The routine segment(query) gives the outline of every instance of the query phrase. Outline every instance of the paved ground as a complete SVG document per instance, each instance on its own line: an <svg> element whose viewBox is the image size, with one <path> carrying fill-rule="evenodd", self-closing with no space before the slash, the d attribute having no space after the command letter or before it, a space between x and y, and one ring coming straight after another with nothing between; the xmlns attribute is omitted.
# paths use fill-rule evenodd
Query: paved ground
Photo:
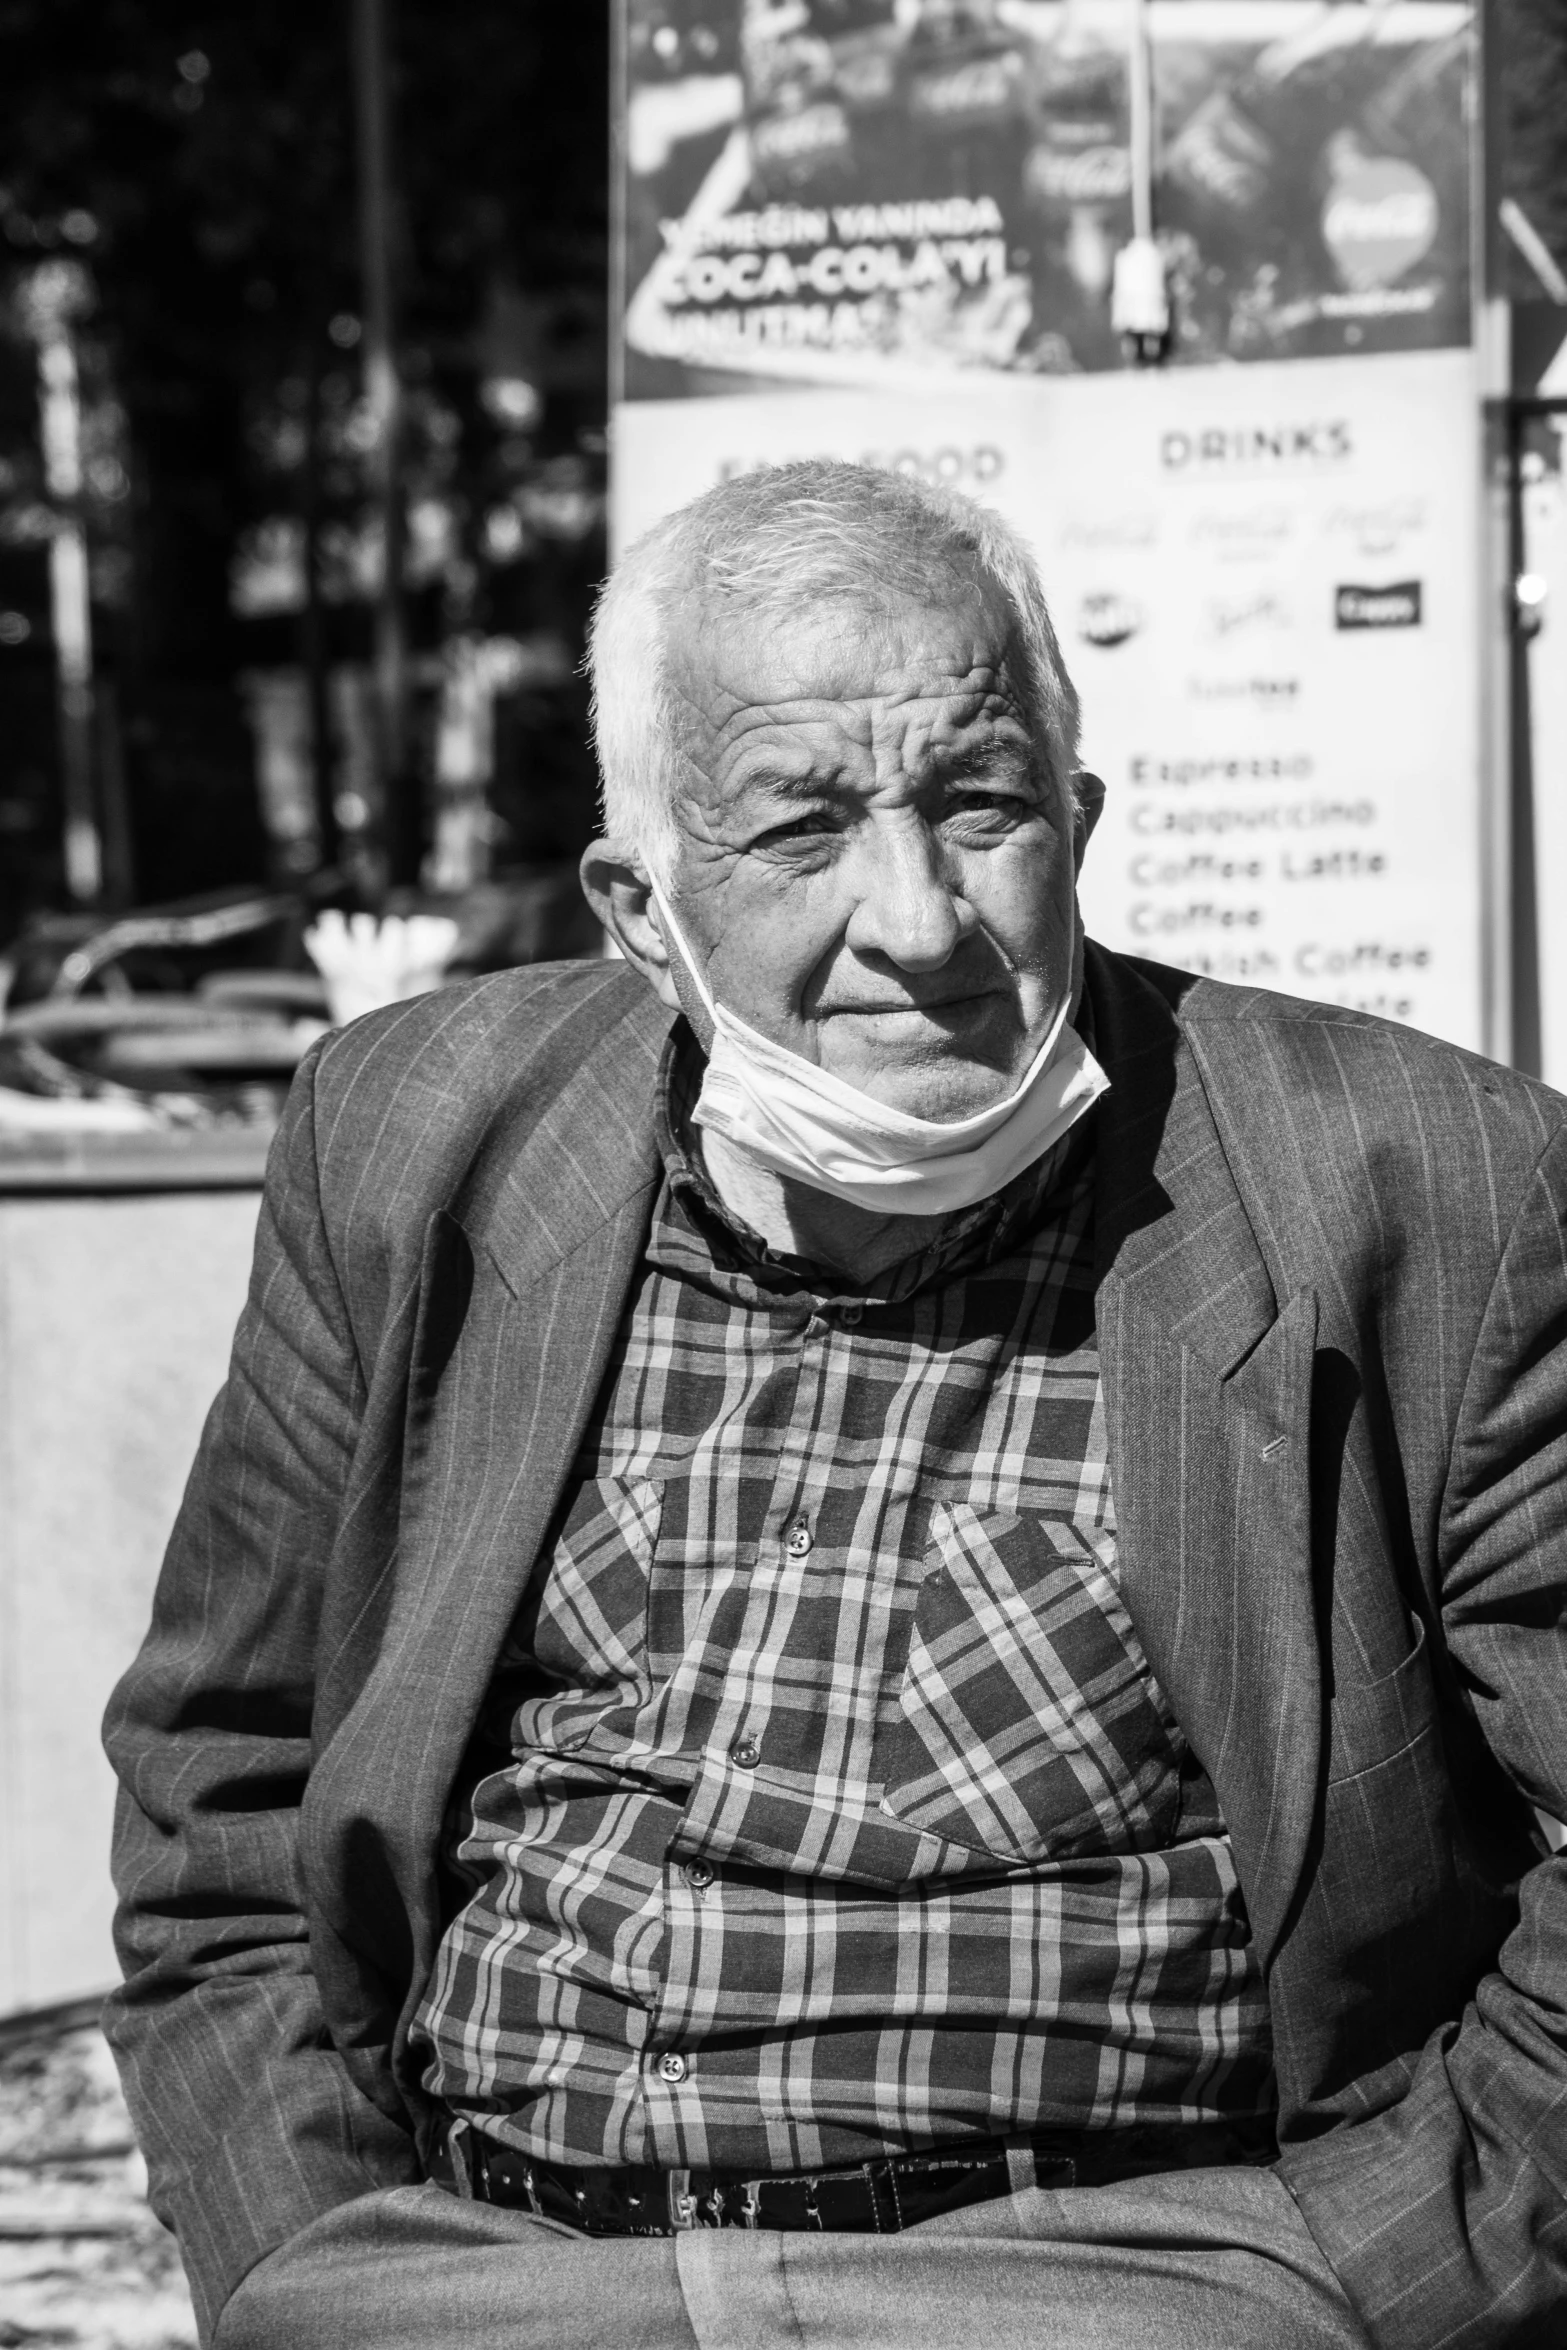
<svg viewBox="0 0 1567 2350"><path fill-rule="evenodd" d="M193 2350L195 2328L175 2246L145 2204L143 2170L109 2056L88 2002L47 2016L0 2022L0 2350Z"/></svg>

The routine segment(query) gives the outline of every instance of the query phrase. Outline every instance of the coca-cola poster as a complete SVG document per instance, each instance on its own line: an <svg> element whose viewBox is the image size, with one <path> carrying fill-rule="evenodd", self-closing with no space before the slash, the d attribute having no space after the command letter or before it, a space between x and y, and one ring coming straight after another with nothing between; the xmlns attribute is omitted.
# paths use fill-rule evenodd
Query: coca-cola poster
<svg viewBox="0 0 1567 2350"><path fill-rule="evenodd" d="M1110 320L1114 257L1132 234L1134 165L1130 99L1135 14L1129 0L623 0L620 206L623 398L638 400L786 385L922 387L973 372L1055 376L1119 368L1128 358ZM1444 0L1146 0L1153 97L1152 214L1172 302L1167 361L1185 364L1434 349L1468 342L1472 11Z"/></svg>

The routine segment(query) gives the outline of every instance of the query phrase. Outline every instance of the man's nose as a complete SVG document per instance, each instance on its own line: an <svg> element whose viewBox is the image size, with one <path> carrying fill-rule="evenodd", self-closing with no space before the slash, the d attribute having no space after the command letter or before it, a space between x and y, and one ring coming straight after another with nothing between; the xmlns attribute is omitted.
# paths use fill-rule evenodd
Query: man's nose
<svg viewBox="0 0 1567 2350"><path fill-rule="evenodd" d="M941 847L927 826L917 823L873 827L856 860L856 902L846 930L846 943L857 954L879 954L911 973L941 968L961 940L975 926L974 910L953 888Z"/></svg>

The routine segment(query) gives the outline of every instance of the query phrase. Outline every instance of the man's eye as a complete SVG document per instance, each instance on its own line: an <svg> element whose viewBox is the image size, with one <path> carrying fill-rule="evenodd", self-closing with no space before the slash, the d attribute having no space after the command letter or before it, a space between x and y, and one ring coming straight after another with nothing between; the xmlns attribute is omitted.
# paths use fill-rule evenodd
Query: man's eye
<svg viewBox="0 0 1567 2350"><path fill-rule="evenodd" d="M771 828L752 843L754 850L785 850L795 845L806 844L836 832L840 826L827 811L807 811Z"/></svg>
<svg viewBox="0 0 1567 2350"><path fill-rule="evenodd" d="M949 819L953 817L999 826L1016 824L1027 813L1027 803L1017 795L983 791L952 793L946 802L945 813Z"/></svg>

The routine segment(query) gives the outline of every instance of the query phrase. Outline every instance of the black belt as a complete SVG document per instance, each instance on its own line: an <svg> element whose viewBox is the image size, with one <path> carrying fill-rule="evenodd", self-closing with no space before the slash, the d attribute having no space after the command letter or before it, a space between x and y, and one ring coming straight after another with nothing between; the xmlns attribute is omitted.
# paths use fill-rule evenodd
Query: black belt
<svg viewBox="0 0 1567 2350"><path fill-rule="evenodd" d="M630 2165L611 2169L581 2168L517 2153L466 2129L451 2134L442 2182L493 2204L522 2208L596 2236L665 2236L693 2228L734 2227L874 2233L898 2232L937 2215L1005 2195L1018 2186L1098 2186L1158 2172L1273 2161L1277 2151L1272 2121L1239 2120L1208 2123L1045 2131L1022 2137L953 2142L924 2152L890 2155L816 2171L750 2176L729 2172Z"/></svg>

